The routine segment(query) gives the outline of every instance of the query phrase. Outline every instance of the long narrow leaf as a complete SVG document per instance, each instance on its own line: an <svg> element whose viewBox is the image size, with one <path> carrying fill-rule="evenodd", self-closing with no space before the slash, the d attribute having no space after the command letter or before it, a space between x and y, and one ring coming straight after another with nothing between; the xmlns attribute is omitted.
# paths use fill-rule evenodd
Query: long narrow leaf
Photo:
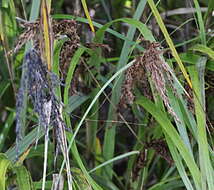
<svg viewBox="0 0 214 190"><path fill-rule="evenodd" d="M165 132L170 138L174 145L175 146L176 146L187 165L193 178L193 179L198 190L200 189L201 182L201 178L199 169L194 160L192 156L189 152L188 149L181 139L181 137L180 137L168 118L167 117L165 113L160 110L157 109L154 103L151 102L151 101L144 97L140 97L136 102L138 104L144 107L157 121Z"/></svg>
<svg viewBox="0 0 214 190"><path fill-rule="evenodd" d="M91 18L87 7L86 0L81 0L82 5L84 9L85 14L89 22L89 25L92 31L92 32L96 32L95 31Z"/></svg>

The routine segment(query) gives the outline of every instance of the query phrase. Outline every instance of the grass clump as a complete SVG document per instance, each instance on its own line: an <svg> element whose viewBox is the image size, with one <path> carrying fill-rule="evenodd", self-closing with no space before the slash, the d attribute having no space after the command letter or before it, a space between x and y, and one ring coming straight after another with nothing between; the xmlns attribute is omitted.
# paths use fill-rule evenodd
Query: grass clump
<svg viewBox="0 0 214 190"><path fill-rule="evenodd" d="M133 1L89 1L76 1L71 5L62 0L57 2L44 0L29 2L22 1L21 5L11 1L2 1L0 18L1 56L2 66L0 70L0 123L3 127L0 131L0 150L5 153L0 155L0 188L38 189L113 190L139 190L146 189L150 190L163 189L179 190L183 189L194 190L214 190L213 161L213 95L212 77L213 73L213 19L212 12L214 3L195 0L186 4L182 1L176 2L170 0L166 2L149 0ZM165 10L171 11L169 16Z"/></svg>

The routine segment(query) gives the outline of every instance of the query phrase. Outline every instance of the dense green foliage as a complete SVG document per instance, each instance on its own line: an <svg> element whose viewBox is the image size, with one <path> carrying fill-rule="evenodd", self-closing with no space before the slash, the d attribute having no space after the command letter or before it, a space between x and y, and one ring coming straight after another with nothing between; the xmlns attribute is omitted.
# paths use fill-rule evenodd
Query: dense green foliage
<svg viewBox="0 0 214 190"><path fill-rule="evenodd" d="M47 6L40 0L29 1L21 0L14 1L2 0L0 4L0 57L1 61L0 74L0 190L12 189L16 187L21 190L38 189L54 189L58 179L54 174L59 174L62 178L62 185L57 189L91 190L183 190L214 190L214 131L213 127L214 99L213 73L214 69L214 23L214 0L159 1L147 0L95 0L87 1L47 0ZM34 52L34 60L30 55Z"/></svg>

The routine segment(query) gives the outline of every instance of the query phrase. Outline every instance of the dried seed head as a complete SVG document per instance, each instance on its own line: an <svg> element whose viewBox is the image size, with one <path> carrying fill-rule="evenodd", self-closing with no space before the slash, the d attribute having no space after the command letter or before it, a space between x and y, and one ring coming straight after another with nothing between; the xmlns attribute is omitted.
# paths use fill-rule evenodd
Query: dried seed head
<svg viewBox="0 0 214 190"><path fill-rule="evenodd" d="M27 42L32 39L34 42L34 46L38 51L40 36L39 38L40 32L41 22L40 24L39 20L34 21L36 22L24 22L19 25L23 28L24 28L24 32L20 35L15 46L14 50L10 51L10 54L14 54L18 52L22 46L26 44L26 42ZM69 40L73 42L73 44L79 44L79 37L77 34L77 25L76 21L72 20L52 20L52 24L54 37L56 39L61 35L66 35L69 39Z"/></svg>
<svg viewBox="0 0 214 190"><path fill-rule="evenodd" d="M62 20L57 22L55 20L54 23L53 28L54 34L62 34L67 36L68 38L68 39L63 45L62 50L60 53L60 66L63 76L63 78L65 78L72 58L75 52L78 48L80 43L80 39L77 33L77 25L76 21L72 20Z"/></svg>
<svg viewBox="0 0 214 190"><path fill-rule="evenodd" d="M173 161L170 155L168 147L166 144L166 142L162 139L153 139L149 142L147 142L145 147L146 149L150 149L151 148L155 150L156 154L160 155L163 158L171 165L173 164Z"/></svg>
<svg viewBox="0 0 214 190"><path fill-rule="evenodd" d="M132 90L136 82L140 82L143 86L147 85L145 89L143 91L145 96L150 97L148 90L148 83L146 78L145 80L145 74L146 72L148 77L149 76L154 85L155 89L158 93L162 99L169 113L174 117L176 121L180 121L178 117L171 107L170 106L169 99L168 99L166 86L169 85L176 93L176 91L173 87L173 79L172 74L171 76L172 71L168 65L164 62L161 57L162 51L157 48L160 48L160 44L155 42L151 43L148 41L146 41L146 45L147 49L144 53L144 55L136 59L136 63L133 65L126 71L125 76L124 85L123 83L121 97L119 105L121 105L126 108L127 104L132 104L134 100L134 96Z"/></svg>
<svg viewBox="0 0 214 190"><path fill-rule="evenodd" d="M143 75L143 69L140 62L136 62L135 64L128 68L125 74L125 79L123 84L122 87L121 97L119 105L120 105L126 108L127 104L132 104L134 100L134 95L132 91L135 83L140 80Z"/></svg>
<svg viewBox="0 0 214 190"><path fill-rule="evenodd" d="M140 170L141 170L146 166L147 162L147 149L144 148L140 153L138 156L134 165L134 167L132 171L132 181L136 181L138 176L139 176L139 174Z"/></svg>
<svg viewBox="0 0 214 190"><path fill-rule="evenodd" d="M171 75L172 71L169 67L164 61L161 57L162 51L158 49L161 46L157 43L155 42L150 44L148 49L145 51L143 56L139 59L142 64L145 68L147 73L149 74L154 85L156 90L162 99L169 113L174 117L176 121L180 121L178 117L171 107L168 99L166 86L169 85L173 90L173 78Z"/></svg>

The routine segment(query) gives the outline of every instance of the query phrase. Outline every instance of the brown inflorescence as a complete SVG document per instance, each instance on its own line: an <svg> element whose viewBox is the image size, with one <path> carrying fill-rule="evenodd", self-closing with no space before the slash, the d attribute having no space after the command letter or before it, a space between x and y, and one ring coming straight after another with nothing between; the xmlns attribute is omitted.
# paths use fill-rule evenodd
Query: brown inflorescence
<svg viewBox="0 0 214 190"><path fill-rule="evenodd" d="M155 150L155 153L159 155L164 159L171 165L173 164L173 161L170 155L168 147L166 143L163 139L153 139L149 142L147 142L145 147L146 149L150 149L151 148Z"/></svg>
<svg viewBox="0 0 214 190"><path fill-rule="evenodd" d="M128 68L128 69L125 74L125 79L122 88L122 94L119 105L120 104L124 107L126 107L127 104L132 104L134 100L134 95L132 91L134 86L135 82L139 80L139 76L142 74L143 68L140 62L136 62L135 64Z"/></svg>
<svg viewBox="0 0 214 190"><path fill-rule="evenodd" d="M80 39L77 33L77 25L76 21L72 20L53 20L53 32L55 36L55 38L59 37L59 35L65 35L68 39L63 45L62 49L60 53L60 66L63 76L64 79L65 77L72 58L75 52L78 48L80 43Z"/></svg>
<svg viewBox="0 0 214 190"><path fill-rule="evenodd" d="M145 76L150 79L154 86L156 91L157 91L164 103L168 111L176 120L177 121L179 121L179 119L175 112L171 108L167 94L167 91L166 86L168 85L175 91L172 84L173 84L172 70L170 68L164 61L161 56L163 52L160 49L160 44L156 42L152 42L147 45L147 49L144 52L143 56L139 56L136 60L136 63L127 70L125 74L125 79L124 83L122 87L122 93L120 101L120 105L126 106L128 104L132 104L134 100L134 96L132 91L135 83L138 81L142 83L143 84L145 84Z"/></svg>
<svg viewBox="0 0 214 190"><path fill-rule="evenodd" d="M147 162L147 151L151 149L153 149L157 155L158 155L168 162L169 165L172 165L173 163L173 161L170 155L169 150L167 146L165 141L162 139L151 139L150 142L146 142L144 147L143 149L138 156L135 162L132 172L132 180L135 181L136 181L139 175L139 173L145 166L146 168Z"/></svg>
<svg viewBox="0 0 214 190"><path fill-rule="evenodd" d="M143 149L138 156L134 165L134 167L132 171L132 181L136 181L139 176L140 169L141 171L145 166L146 168L147 160L147 150L145 149Z"/></svg>
<svg viewBox="0 0 214 190"><path fill-rule="evenodd" d="M55 20L51 19L52 23L53 35L54 39L57 39L64 35L64 36L68 38L66 42L63 45L62 49L60 53L60 68L62 72L64 77L65 77L69 65L72 57L79 46L80 40L80 39L77 33L77 25L76 21L72 20ZM41 24L38 19L37 21L33 22L23 22L19 25L23 28L24 28L24 32L20 35L18 39L14 49L10 52L10 54L14 54L18 52L29 40L33 40L34 44L34 50L35 48L39 54L40 50L39 51L40 30Z"/></svg>

